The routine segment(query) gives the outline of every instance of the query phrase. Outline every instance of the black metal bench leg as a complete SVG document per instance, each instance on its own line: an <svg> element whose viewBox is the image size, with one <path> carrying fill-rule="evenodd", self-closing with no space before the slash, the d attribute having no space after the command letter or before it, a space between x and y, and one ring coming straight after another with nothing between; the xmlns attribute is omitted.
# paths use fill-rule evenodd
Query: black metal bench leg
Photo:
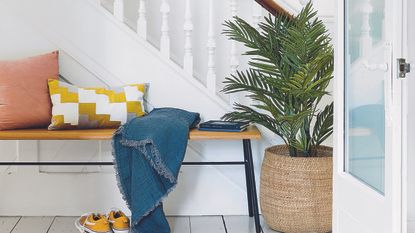
<svg viewBox="0 0 415 233"><path fill-rule="evenodd" d="M252 197L252 193L250 171L249 167L248 156L247 147L245 142L243 142L244 157L246 182L247 194L248 209L249 213L249 217L253 217L253 208Z"/></svg>
<svg viewBox="0 0 415 233"><path fill-rule="evenodd" d="M257 195L256 189L255 178L253 162L252 154L251 141L248 139L244 139L243 142L245 157L247 160L248 164L247 169L248 167L248 177L250 181L249 183L250 189L251 200L253 215L255 223L255 227L256 233L261 233L261 228L259 216L259 211Z"/></svg>

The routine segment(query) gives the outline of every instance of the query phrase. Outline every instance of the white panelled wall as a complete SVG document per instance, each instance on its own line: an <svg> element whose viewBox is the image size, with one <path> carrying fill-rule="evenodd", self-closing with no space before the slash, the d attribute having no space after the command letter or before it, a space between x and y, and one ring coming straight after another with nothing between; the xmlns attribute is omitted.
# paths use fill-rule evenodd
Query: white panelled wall
<svg viewBox="0 0 415 233"><path fill-rule="evenodd" d="M150 82L149 103L154 107L172 106L200 112L203 119L217 119L230 109L229 101L233 102L239 98L219 94L224 77L236 69L245 67L247 58L238 56L244 49L239 45L228 41L221 33L223 20L237 14L253 23L257 23L266 12L257 7L253 0L202 1L190 0L106 0L101 2L96 0L2 0L0 4L0 60L11 59L39 54L53 50L60 49L60 73L73 84L85 86L105 86L136 82ZM106 211L112 207L125 208L116 185L112 167L20 167L16 168L0 168L0 215L77 215L89 211ZM247 214L243 168L239 167L194 167L182 167L177 188L166 201L165 208L168 214L179 215L234 214ZM39 160L111 160L111 148L109 142L49 141L0 141L0 155L2 160ZM236 160L242 158L241 142L190 142L186 160ZM267 139L253 144L258 184L263 150L272 143L281 143L277 138L267 136ZM316 7L331 30L334 24L332 14L335 4L330 0L315 0ZM287 0L280 3L293 12L301 7L298 1Z"/></svg>

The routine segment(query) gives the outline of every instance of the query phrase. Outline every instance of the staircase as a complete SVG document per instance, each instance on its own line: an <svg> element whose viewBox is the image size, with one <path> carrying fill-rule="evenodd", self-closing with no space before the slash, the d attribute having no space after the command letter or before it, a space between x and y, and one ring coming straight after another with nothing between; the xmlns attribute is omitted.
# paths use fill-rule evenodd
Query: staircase
<svg viewBox="0 0 415 233"><path fill-rule="evenodd" d="M256 2L252 0L203 1L185 0L170 1L166 0L63 0L56 1L50 0L33 1L27 0L10 1L6 0L2 3L26 23L37 30L63 52L64 56L69 57L92 74L98 82L108 86L141 81L150 82L149 103L154 106L177 106L201 112L205 118L218 118L229 110L235 101L242 102L247 101L238 95L226 95L220 92L223 80L231 74L235 74L237 69L245 69L248 58L240 55L245 51L241 45L229 40L221 34L223 21L237 15L257 26L267 11ZM196 101L192 103L184 103L178 90L183 90L183 85L188 86L189 93L194 99L203 103L198 96L203 96L213 107L206 106L201 107L195 106ZM91 85L91 81L77 80L69 70L66 76L70 81L80 85ZM175 96L167 101L160 99L160 93L169 93ZM292 10L292 6L301 6L299 2L287 1L291 4L280 4ZM195 92L195 96L191 93L190 88ZM170 88L176 87L173 92Z"/></svg>
<svg viewBox="0 0 415 233"><path fill-rule="evenodd" d="M198 85L202 85L201 89L208 95L221 98L223 105L232 104L239 99L235 96L221 94L222 82L228 74L236 74L237 68L243 68L246 58L240 57L243 50L235 41L230 41L221 34L223 21L238 15L243 17L257 27L266 11L260 5L266 6L270 11L288 13L277 3L273 1L242 1L238 0L218 1L211 0L202 2L189 0L172 1L164 0L149 1L145 0L93 0L91 2L106 9L119 23L123 24L133 32L137 37L146 42L159 52L161 59L178 69L183 77L197 81ZM270 6L269 2L273 2Z"/></svg>

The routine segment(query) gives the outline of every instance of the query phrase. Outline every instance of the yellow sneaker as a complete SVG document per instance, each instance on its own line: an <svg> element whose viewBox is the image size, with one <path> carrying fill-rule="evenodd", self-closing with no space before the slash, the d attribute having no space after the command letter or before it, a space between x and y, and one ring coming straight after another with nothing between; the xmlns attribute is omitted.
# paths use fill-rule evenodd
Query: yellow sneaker
<svg viewBox="0 0 415 233"><path fill-rule="evenodd" d="M109 214L108 215L108 220L114 233L129 233L130 231L130 221L129 219L122 211L118 210L111 210Z"/></svg>
<svg viewBox="0 0 415 233"><path fill-rule="evenodd" d="M83 215L79 218L76 220L75 225L77 228L81 233L112 233L110 225L108 219L104 215L92 213L88 213Z"/></svg>

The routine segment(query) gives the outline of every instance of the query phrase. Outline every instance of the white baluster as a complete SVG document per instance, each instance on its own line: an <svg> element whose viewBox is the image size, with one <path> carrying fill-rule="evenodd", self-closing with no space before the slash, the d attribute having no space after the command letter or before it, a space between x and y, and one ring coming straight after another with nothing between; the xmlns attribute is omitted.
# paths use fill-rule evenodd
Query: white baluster
<svg viewBox="0 0 415 233"><path fill-rule="evenodd" d="M230 62L231 74L236 74L236 71L239 64L238 58L238 54L236 41L232 40L231 41L230 58ZM230 4L231 16L233 17L237 15L237 0L230 0Z"/></svg>
<svg viewBox="0 0 415 233"><path fill-rule="evenodd" d="M373 43L372 38L370 34L371 30L370 23L370 15L373 11L373 8L370 2L370 0L365 0L362 4L361 8L362 18L362 23L360 41L360 55L364 55L372 49L372 45Z"/></svg>
<svg viewBox="0 0 415 233"><path fill-rule="evenodd" d="M253 25L256 30L259 30L259 23L261 22L262 14L262 8L257 2L253 1L252 15Z"/></svg>
<svg viewBox="0 0 415 233"><path fill-rule="evenodd" d="M193 75L193 64L192 43L192 37L193 25L191 11L190 0L186 0L185 16L184 29L185 35L184 56L184 61L183 65L184 69L188 74Z"/></svg>
<svg viewBox="0 0 415 233"><path fill-rule="evenodd" d="M115 18L122 22L124 21L124 0L114 0L114 4L113 6L114 10L114 14Z"/></svg>
<svg viewBox="0 0 415 233"><path fill-rule="evenodd" d="M139 4L140 3L138 11L137 30L138 35L145 39L147 38L147 28L146 9L146 4L145 0L140 0Z"/></svg>
<svg viewBox="0 0 415 233"><path fill-rule="evenodd" d="M256 30L260 31L260 29L259 25L261 21L263 12L262 13L262 8L257 2L253 1L252 12L252 18L253 26ZM252 105L259 104L259 102L255 100L250 99L246 101Z"/></svg>
<svg viewBox="0 0 415 233"><path fill-rule="evenodd" d="M239 66L238 53L236 41L232 40L230 42L231 49L230 47L230 72L232 75L236 75L238 66ZM230 0L230 13L231 17L237 16L238 4L237 6L238 1L236 0ZM229 95L229 101L231 105L238 101L238 95L237 93L233 93Z"/></svg>
<svg viewBox="0 0 415 233"><path fill-rule="evenodd" d="M162 0L162 5L161 3L160 11L162 15L161 37L160 44L160 49L163 55L167 57L170 57L170 42L169 33L168 16L170 11L170 7L167 0Z"/></svg>
<svg viewBox="0 0 415 233"><path fill-rule="evenodd" d="M208 35L207 47L208 53L208 61L207 82L207 86L208 90L212 93L216 93L216 76L215 57L216 43L215 39L214 24L214 15L213 0L209 0L209 15L208 20L209 18Z"/></svg>

